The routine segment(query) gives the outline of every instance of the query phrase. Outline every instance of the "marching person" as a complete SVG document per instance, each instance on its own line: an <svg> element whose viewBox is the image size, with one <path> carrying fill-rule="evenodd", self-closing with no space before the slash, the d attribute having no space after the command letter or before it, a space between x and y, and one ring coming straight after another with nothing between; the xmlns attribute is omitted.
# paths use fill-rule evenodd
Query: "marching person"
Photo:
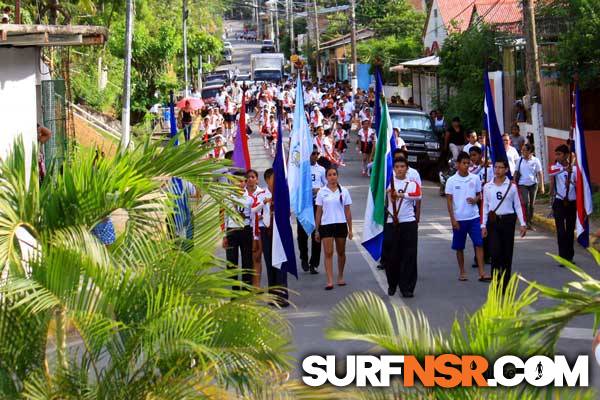
<svg viewBox="0 0 600 400"><path fill-rule="evenodd" d="M287 282L287 274L279 268L272 267L272 254L273 216L273 200L272 196L274 181L274 172L271 167L264 172L264 179L267 185L260 206L253 210L260 213L263 223L260 229L260 233L263 253L267 274L269 293L279 296L278 306L285 307L289 305L288 301Z"/></svg>
<svg viewBox="0 0 600 400"><path fill-rule="evenodd" d="M317 194L315 203L317 207L316 216L316 226L317 232L314 239L322 242L325 258L325 269L327 277L327 283L325 290L333 290L333 264L334 242L338 261L338 275L337 282L338 286L345 286L344 274L344 270L346 258L345 249L347 236L351 241L353 237L352 226L352 218L350 206L352 202L350 195L347 189L340 186L339 182L338 171L331 167L326 170L327 185L323 186Z"/></svg>
<svg viewBox="0 0 600 400"><path fill-rule="evenodd" d="M570 154L570 150L568 146L564 144L557 147L555 150L556 163L550 166L549 172L549 176L552 177L551 184L551 193L553 193L553 202L552 207L557 233L557 239L559 252L559 256L572 263L574 255L574 233L576 222L576 191L577 175L576 166L571 166Z"/></svg>
<svg viewBox="0 0 600 400"><path fill-rule="evenodd" d="M445 191L447 200L447 206L453 231L452 249L456 251L457 260L459 268L459 280L464 281L468 280L464 267L464 251L467 234L469 235L474 246L476 255L479 272L479 281L489 282L492 278L484 273L483 254L483 240L481 234L479 209L478 204L481 198L481 182L478 176L469 173L470 160L468 153L460 152L457 158L457 172L447 180Z"/></svg>
<svg viewBox="0 0 600 400"><path fill-rule="evenodd" d="M309 260L308 253L308 236L299 222L297 223L297 230L298 244L302 269L305 271L310 271L311 274L318 274L317 270L320 263L321 244L315 237L317 230L313 231L311 235L311 254ZM313 205L316 215L316 209L315 200L320 188L327 184L325 168L318 164L319 153L314 147L310 157L311 169L311 173L313 200Z"/></svg>
<svg viewBox="0 0 600 400"><path fill-rule="evenodd" d="M375 137L375 131L371 127L371 123L370 119L362 119L362 126L358 133L359 135L360 147L360 151L362 155L362 175L365 176L367 175L367 165L373 149L373 144Z"/></svg>
<svg viewBox="0 0 600 400"><path fill-rule="evenodd" d="M253 263L252 251L253 241L253 233L250 223L252 199L246 193L242 193L242 195L231 198L235 209L241 218L241 223L230 215L225 215L224 227L225 235L222 245L226 252L226 259L228 262L228 269L239 268L239 256L241 252L242 282L248 285L252 285L253 281L251 272ZM233 175L242 178L239 182L239 189L245 192L246 184L245 175L243 171L236 171ZM234 286L233 290L239 290L240 286ZM239 274L236 275L239 280Z"/></svg>
<svg viewBox="0 0 600 400"><path fill-rule="evenodd" d="M516 169L516 165L520 157L518 152L512 145L511 139L509 135L505 133L502 137L509 166L511 175L514 175Z"/></svg>
<svg viewBox="0 0 600 400"><path fill-rule="evenodd" d="M261 204L263 204L266 193L267 192L258 186L258 172L250 168L246 173L246 190L245 195L252 198L250 224L252 228L253 239L252 250L252 255L254 274L252 277L252 285L259 288L261 279L262 267L261 259L263 250L262 246L260 230L265 227L261 213L262 209Z"/></svg>
<svg viewBox="0 0 600 400"><path fill-rule="evenodd" d="M388 284L388 295L393 297L398 286L403 297L413 297L417 279L417 260L418 226L415 213L416 201L422 198L420 185L416 182L409 179L407 175L408 163L404 158L400 157L395 159L393 164L394 176L387 189L386 206L387 219L384 228L384 246L390 252L386 257L385 267Z"/></svg>
<svg viewBox="0 0 600 400"><path fill-rule="evenodd" d="M490 165L489 159L482 159L482 151L481 147L473 146L469 149L469 153L471 164L469 172L479 177L483 188L484 186L493 179L493 169ZM484 264L490 264L491 262L490 258L489 241L487 237L483 237L483 242ZM475 253L472 266L474 268L478 268L477 258ZM482 205L480 201L479 208L482 209Z"/></svg>
<svg viewBox="0 0 600 400"><path fill-rule="evenodd" d="M532 222L534 210L534 206L537 193L539 187L541 194L545 194L545 188L541 162L538 158L533 155L533 146L528 143L524 143L521 149L522 156L519 160L517 164L514 180L518 187L522 199L526 208L527 229L532 230Z"/></svg>
<svg viewBox="0 0 600 400"><path fill-rule="evenodd" d="M498 279L503 279L503 291L505 291L511 275L512 262L514 246L514 235L517 218L520 224L520 234L522 238L526 235L527 227L517 186L506 176L510 167L507 160L497 160L494 165L494 179L485 185L483 195L483 212L481 228L483 238L489 236L489 241L492 260L492 271L498 272Z"/></svg>

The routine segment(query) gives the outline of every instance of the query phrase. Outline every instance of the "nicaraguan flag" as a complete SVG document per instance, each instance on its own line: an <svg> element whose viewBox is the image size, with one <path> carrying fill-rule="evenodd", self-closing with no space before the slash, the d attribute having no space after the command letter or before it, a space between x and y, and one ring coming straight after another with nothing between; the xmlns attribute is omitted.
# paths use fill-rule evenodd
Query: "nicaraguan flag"
<svg viewBox="0 0 600 400"><path fill-rule="evenodd" d="M484 72L484 128L488 133L488 144L490 151L490 156L492 161L492 165L498 160L507 160L507 157L498 123L497 116L495 111L494 100L492 96L490 83L487 68ZM510 171L507 171L507 175L511 180L512 178Z"/></svg>
<svg viewBox="0 0 600 400"><path fill-rule="evenodd" d="M383 239L383 230L386 218L385 205L386 190L391 174L392 156L390 146L390 141L392 137L392 125L384 96L379 98L382 116L374 158L369 190L367 200L367 204L365 212L362 244L365 248L376 261L381 258Z"/></svg>
<svg viewBox="0 0 600 400"><path fill-rule="evenodd" d="M593 209L592 193L590 183L590 178L586 150L584 131L582 121L579 89L575 88L575 109L574 128L573 133L576 158L576 199L577 215L576 224L577 240L582 247L589 248L589 217L592 213Z"/></svg>
<svg viewBox="0 0 600 400"><path fill-rule="evenodd" d="M294 114L294 125L291 135L288 162L287 166L291 208L302 226L305 232L310 235L315 228L315 223L313 205L312 182L310 159L313 147L313 142L306 118L304 109L303 86L299 75L298 77L296 91L296 104Z"/></svg>
<svg viewBox="0 0 600 400"><path fill-rule="evenodd" d="M273 165L274 177L273 210L274 208L272 251L272 264L274 267L298 277L296 265L293 236L290 215L290 196L286 173L286 167L284 157L282 129L281 128L281 112L279 109L278 114L278 128L277 151Z"/></svg>

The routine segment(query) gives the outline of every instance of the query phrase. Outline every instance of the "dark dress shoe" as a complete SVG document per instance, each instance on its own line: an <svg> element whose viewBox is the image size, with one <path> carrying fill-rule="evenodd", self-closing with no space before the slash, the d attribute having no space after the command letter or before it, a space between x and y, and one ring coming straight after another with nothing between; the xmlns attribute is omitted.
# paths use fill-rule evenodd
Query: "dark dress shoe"
<svg viewBox="0 0 600 400"><path fill-rule="evenodd" d="M311 266L310 267L310 274L318 274L319 272L317 271L317 267Z"/></svg>
<svg viewBox="0 0 600 400"><path fill-rule="evenodd" d="M396 292L396 288L389 287L388 290L388 294L389 296L393 296Z"/></svg>
<svg viewBox="0 0 600 400"><path fill-rule="evenodd" d="M409 292L405 293L402 293L402 296L406 298L410 298L414 297L414 296L413 292Z"/></svg>
<svg viewBox="0 0 600 400"><path fill-rule="evenodd" d="M308 262L304 261L302 261L301 266L304 272L305 270L305 272L309 271L309 266Z"/></svg>

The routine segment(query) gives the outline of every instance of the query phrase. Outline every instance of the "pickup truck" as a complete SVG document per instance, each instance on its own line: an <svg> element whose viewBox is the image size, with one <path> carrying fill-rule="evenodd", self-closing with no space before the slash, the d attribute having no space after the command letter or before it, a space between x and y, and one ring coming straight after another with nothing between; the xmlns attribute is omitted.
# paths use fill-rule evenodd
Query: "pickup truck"
<svg viewBox="0 0 600 400"><path fill-rule="evenodd" d="M405 141L408 152L408 161L410 165L416 166L425 172L434 173L439 164L441 153L441 145L439 137L435 134L428 114L418 109L401 107L390 105L388 109L392 123L392 126L400 129L400 136Z"/></svg>

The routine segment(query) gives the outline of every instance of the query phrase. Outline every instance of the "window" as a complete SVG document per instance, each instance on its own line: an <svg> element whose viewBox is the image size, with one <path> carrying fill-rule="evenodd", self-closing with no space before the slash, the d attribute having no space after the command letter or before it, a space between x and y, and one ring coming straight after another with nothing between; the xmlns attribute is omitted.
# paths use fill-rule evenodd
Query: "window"
<svg viewBox="0 0 600 400"><path fill-rule="evenodd" d="M396 113L390 113L390 117L392 121L392 127L399 128L401 131L404 130L431 131L431 122L429 118L425 116L421 115L410 114Z"/></svg>

